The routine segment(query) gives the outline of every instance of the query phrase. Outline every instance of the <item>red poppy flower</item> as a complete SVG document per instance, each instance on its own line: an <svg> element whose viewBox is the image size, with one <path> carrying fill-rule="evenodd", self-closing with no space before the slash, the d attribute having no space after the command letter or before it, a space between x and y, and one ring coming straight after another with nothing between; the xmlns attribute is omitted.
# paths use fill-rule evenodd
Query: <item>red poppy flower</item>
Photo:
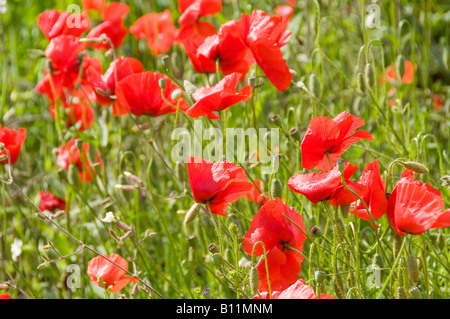
<svg viewBox="0 0 450 319"><path fill-rule="evenodd" d="M46 56L52 63L52 67L56 70L64 71L78 61L78 54L82 52L85 48L85 44L79 41L79 38L71 35L60 35L60 36L53 38L50 42L45 51Z"/></svg>
<svg viewBox="0 0 450 319"><path fill-rule="evenodd" d="M252 93L252 89L250 85L246 86L240 90L236 92L237 87L242 74L234 73L226 76L213 87L202 87L196 90L192 95L192 96L196 103L186 111L186 114L191 117L197 118L205 115L211 118L220 118L212 112L220 111L238 103L247 101L250 97Z"/></svg>
<svg viewBox="0 0 450 319"><path fill-rule="evenodd" d="M130 75L118 82L116 89L116 95L117 101L121 115L127 114L127 109L133 114L137 116L141 116L145 114L155 117L166 114L176 112L176 106L178 106L178 100L174 100L171 96L174 90L181 89L178 85L174 84L170 78L159 73L149 72L142 72ZM161 94L161 89L159 85L159 79L165 79L166 85L164 91L164 100ZM181 97L179 108L184 111L190 106ZM170 106L167 102L171 104Z"/></svg>
<svg viewBox="0 0 450 319"><path fill-rule="evenodd" d="M390 83L399 81L399 77L397 74L396 70L397 70L395 62L394 64L390 66L385 69L385 77L381 77L380 81L383 86L385 80L386 80ZM407 84L411 83L413 82L414 70L411 61L407 60L405 60L405 71L403 76L401 80L402 83Z"/></svg>
<svg viewBox="0 0 450 319"><path fill-rule="evenodd" d="M255 183L257 187L256 187L252 183L252 188L250 194L246 195L247 200L252 201L262 206L269 200L269 196L264 194L263 184L261 180L254 179L254 183Z"/></svg>
<svg viewBox="0 0 450 319"><path fill-rule="evenodd" d="M433 94L432 98L432 102L434 107L434 109L439 110L441 109L445 102L443 98L438 94Z"/></svg>
<svg viewBox="0 0 450 319"><path fill-rule="evenodd" d="M105 286L104 288L108 289L112 293L117 293L127 285L130 281L136 284L138 281L138 279L127 276L125 271L120 268L108 260L100 256L97 256L89 261L87 273L93 283L94 282L97 286L101 287L100 282L103 282ZM123 258L119 255L113 253L106 257L120 266L128 271L128 262Z"/></svg>
<svg viewBox="0 0 450 319"><path fill-rule="evenodd" d="M159 55L162 53L169 51L176 38L177 31L173 23L170 11L168 9L160 13L149 13L139 18L130 28L130 32L139 40L147 40L148 46L154 56Z"/></svg>
<svg viewBox="0 0 450 319"><path fill-rule="evenodd" d="M225 161L221 162L211 162L201 158L191 157L187 157L187 166L190 186L196 203L207 204L207 209L211 208L211 213L226 216L225 212L228 204L236 201L250 192L252 185L248 180L246 173L242 168L230 162Z"/></svg>
<svg viewBox="0 0 450 319"><path fill-rule="evenodd" d="M222 0L179 0L178 4L180 12L182 13L178 21L180 25L191 25L197 21L199 17L203 16L212 15L216 14L222 10Z"/></svg>
<svg viewBox="0 0 450 319"><path fill-rule="evenodd" d="M358 183L367 187L367 190L361 197L368 207L373 219L379 219L387 212L387 202L384 183L381 177L378 159L373 162L368 164L358 181ZM353 215L355 212L355 204L356 206L356 216L365 220L369 220L370 218L362 202L359 200L356 202L351 204L350 211Z"/></svg>
<svg viewBox="0 0 450 319"><path fill-rule="evenodd" d="M78 37L83 33L89 29L91 25L91 21L85 15L81 14L72 14L68 12L64 11L52 10L48 10L38 15L38 25L41 30L46 38L50 40L60 35L70 35Z"/></svg>
<svg viewBox="0 0 450 319"><path fill-rule="evenodd" d="M66 102L64 107L64 111L66 112L65 116L67 117L66 123L66 127L71 127L75 125L81 133L92 125L94 121L94 113L92 109L88 104L84 103L72 103ZM54 104L50 107L49 111L51 115L55 120L56 117L56 108Z"/></svg>
<svg viewBox="0 0 450 319"><path fill-rule="evenodd" d="M39 204L39 208L42 212L46 210L52 212L56 210L57 209L61 210L65 210L66 205L66 201L64 199L56 197L55 195L49 192L39 192L40 201Z"/></svg>
<svg viewBox="0 0 450 319"><path fill-rule="evenodd" d="M0 299L10 299L10 297L9 293L4 293L6 294L0 294Z"/></svg>
<svg viewBox="0 0 450 319"><path fill-rule="evenodd" d="M329 204L336 206L347 205L359 199L355 196L344 187L341 180L341 174L337 165L333 169L328 172L316 172L305 174L299 174L291 177L288 181L289 188L293 191L305 195L314 205L321 201L329 200ZM344 172L344 179L348 187L354 192L361 196L366 190L366 186L349 180L349 179L358 168L350 163L346 162Z"/></svg>
<svg viewBox="0 0 450 319"><path fill-rule="evenodd" d="M118 82L129 75L136 73L145 72L141 62L137 59L126 57L120 57L113 61L112 61L107 71L102 75L100 70L94 67L86 69L88 81L94 90L97 102L102 105L108 105L112 104L114 100L109 97L109 96L115 95L116 81ZM98 89L110 95L106 96L98 92Z"/></svg>
<svg viewBox="0 0 450 319"><path fill-rule="evenodd" d="M245 235L243 241L243 248L246 253L251 255L255 244L259 241L263 241L267 254L267 259L271 289L274 291L280 291L286 289L297 280L300 271L303 258L299 253L289 248L290 247L302 252L303 250L303 244L306 238L304 234L297 226L302 228L304 232L305 227L301 215L292 208L283 203L281 199L277 198L273 201L269 201L263 206L259 210L250 224L250 229ZM262 260L257 267L260 282L259 287L259 291L268 291L268 282L266 272L265 260ZM263 246L259 244L255 247L253 256L260 256L264 254ZM284 218L283 215L292 220L296 225Z"/></svg>
<svg viewBox="0 0 450 319"><path fill-rule="evenodd" d="M216 34L206 38L202 44L198 47L196 55L204 64L207 59L207 65L214 65L214 73L216 70L216 61L219 60L219 69L226 75L236 72L241 73L244 78L248 71L255 61L252 52L243 40L241 36L241 27L238 21L233 20L227 22L221 26L219 32Z"/></svg>
<svg viewBox="0 0 450 319"><path fill-rule="evenodd" d="M391 225L398 235L402 237L407 233L414 235L420 235L429 229L450 227L450 208L442 212L444 205L441 192L426 183L414 180L414 174L411 170L407 170L402 173L402 177L397 183L388 200L387 215Z"/></svg>
<svg viewBox="0 0 450 319"><path fill-rule="evenodd" d="M309 170L316 167L320 170L330 170L332 167L329 162L327 155L328 154L333 164L334 165L348 147L352 144L362 139L373 140L371 134L364 130L354 131L366 123L360 118L352 115L345 112L343 112L333 119L323 116L319 116L312 119L301 144L302 160L302 167Z"/></svg>
<svg viewBox="0 0 450 319"><path fill-rule="evenodd" d="M316 296L313 288L305 284L304 279L300 279L286 289L282 291L276 291L272 292L272 299L334 299L333 296L326 294L320 294L320 298ZM260 294L263 299L270 299L269 292L265 291ZM257 295L251 299L259 299L261 298Z"/></svg>
<svg viewBox="0 0 450 319"><path fill-rule="evenodd" d="M91 30L87 36L88 39L97 38L104 34L110 39L113 45L116 49L121 46L122 43L127 34L127 28L124 27L123 22L125 17L129 11L129 7L125 4L117 2L113 2L108 5L102 9L102 14L103 22ZM95 49L102 50L106 50L110 48L112 44L108 43L97 43L92 45Z"/></svg>
<svg viewBox="0 0 450 319"><path fill-rule="evenodd" d="M294 9L289 5L281 5L276 8L276 12L277 16L282 17L289 19L293 16L294 12Z"/></svg>
<svg viewBox="0 0 450 319"><path fill-rule="evenodd" d="M289 20L285 17L272 17L260 10L255 9L251 16L242 14L240 21L241 25L241 34L245 43L247 44L253 54L255 61L269 79L279 91L283 91L290 86L292 75L282 55L280 48L288 42L292 34L291 32L286 30Z"/></svg>
<svg viewBox="0 0 450 319"><path fill-rule="evenodd" d="M82 0L83 4L83 9L85 12L89 10L101 11L102 10L104 6L105 0Z"/></svg>
<svg viewBox="0 0 450 319"><path fill-rule="evenodd" d="M10 164L15 164L17 161L20 153L21 147L26 138L26 130L20 127L18 131L4 127L0 126L0 142L9 153L10 159ZM0 163L4 164L8 164L8 157L6 151L0 151Z"/></svg>
<svg viewBox="0 0 450 319"><path fill-rule="evenodd" d="M89 162L82 152L80 155L80 151L75 144L75 140L70 140L69 142L59 148L57 159L57 163L62 169L68 170L71 163L72 163L76 166L80 176L80 180L85 183L92 181L92 179L96 174L89 163ZM89 156L89 149L90 145L87 143L83 143L82 146L86 155ZM97 151L97 157L95 161L101 164L101 160L100 156Z"/></svg>

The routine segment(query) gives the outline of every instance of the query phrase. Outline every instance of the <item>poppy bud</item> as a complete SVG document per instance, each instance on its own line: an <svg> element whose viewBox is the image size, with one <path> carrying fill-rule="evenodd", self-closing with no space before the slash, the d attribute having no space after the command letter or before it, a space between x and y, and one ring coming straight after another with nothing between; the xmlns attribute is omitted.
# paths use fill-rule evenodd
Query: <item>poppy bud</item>
<svg viewBox="0 0 450 319"><path fill-rule="evenodd" d="M396 64L395 62L396 67L396 71L398 79L401 80L403 77L405 73L405 59L403 55L398 55L396 59Z"/></svg>
<svg viewBox="0 0 450 319"><path fill-rule="evenodd" d="M172 93L171 97L173 100L177 100L181 98L182 94L182 91L179 89L175 89Z"/></svg>
<svg viewBox="0 0 450 319"><path fill-rule="evenodd" d="M341 219L339 218L336 219L336 224L335 226L337 234L337 239L339 243L343 243L345 240L345 227Z"/></svg>
<svg viewBox="0 0 450 319"><path fill-rule="evenodd" d="M376 80L375 77L375 72L373 64L368 63L365 67L365 75L364 73L365 78L365 82L367 86L369 89L373 89L375 85Z"/></svg>
<svg viewBox="0 0 450 319"><path fill-rule="evenodd" d="M347 219L348 218L351 204L346 204L348 205L343 205L339 206L341 213L343 218Z"/></svg>
<svg viewBox="0 0 450 319"><path fill-rule="evenodd" d="M278 179L273 179L271 185L271 193L273 198L280 198L281 200L283 193L283 186L280 180Z"/></svg>
<svg viewBox="0 0 450 319"><path fill-rule="evenodd" d="M212 299L212 295L210 291L210 289L205 289L202 291L202 295L204 299Z"/></svg>
<svg viewBox="0 0 450 319"><path fill-rule="evenodd" d="M70 165L69 163L68 174L68 179L70 184L75 188L79 188L80 186L80 178L78 170L75 164L71 163Z"/></svg>
<svg viewBox="0 0 450 319"><path fill-rule="evenodd" d="M232 234L237 235L239 233L239 229L237 225L236 224L232 222L231 224L230 222L229 229L230 230Z"/></svg>
<svg viewBox="0 0 450 319"><path fill-rule="evenodd" d="M208 250L209 250L211 254L219 253L220 251L218 246L214 243L210 243L208 246Z"/></svg>
<svg viewBox="0 0 450 319"><path fill-rule="evenodd" d="M233 262L233 251L231 249L227 248L225 251L225 259L232 264Z"/></svg>
<svg viewBox="0 0 450 319"><path fill-rule="evenodd" d="M325 271L321 270L317 270L316 272L315 270L314 277L316 282L318 283L322 283L324 280L326 276L326 275Z"/></svg>
<svg viewBox="0 0 450 319"><path fill-rule="evenodd" d="M393 250L393 256L396 260L401 247L403 239L399 236L396 234L394 235Z"/></svg>
<svg viewBox="0 0 450 319"><path fill-rule="evenodd" d="M366 86L365 88L364 74L362 72L358 72L357 75L357 85L358 89L362 92L365 92Z"/></svg>
<svg viewBox="0 0 450 319"><path fill-rule="evenodd" d="M445 237L440 233L439 233L436 239L436 243L438 248L441 250L443 250L445 247Z"/></svg>
<svg viewBox="0 0 450 319"><path fill-rule="evenodd" d="M252 267L250 271L250 286L252 293L252 294L256 295L258 293L259 285L259 277L256 267Z"/></svg>
<svg viewBox="0 0 450 319"><path fill-rule="evenodd" d="M335 273L334 285L334 289L336 296L340 299L345 299L344 287L342 279L339 273Z"/></svg>
<svg viewBox="0 0 450 319"><path fill-rule="evenodd" d="M381 255L379 254L375 254L372 260L372 264L376 265L380 267L382 267L383 263L383 259Z"/></svg>
<svg viewBox="0 0 450 319"><path fill-rule="evenodd" d="M170 60L168 55L163 55L161 59L162 63L167 70L169 69L170 65Z"/></svg>
<svg viewBox="0 0 450 319"><path fill-rule="evenodd" d="M411 299L422 299L422 295L418 287L416 286L414 287L412 287L409 291L409 293L411 297Z"/></svg>
<svg viewBox="0 0 450 319"><path fill-rule="evenodd" d="M160 88L162 89L160 90L164 90L166 86L166 82L165 78L161 77L163 78L161 78L158 80Z"/></svg>
<svg viewBox="0 0 450 319"><path fill-rule="evenodd" d="M405 289L401 286L400 285L397 289L397 299L407 299L407 295Z"/></svg>
<svg viewBox="0 0 450 319"><path fill-rule="evenodd" d="M429 171L425 165L415 162L400 162L404 167L413 171L416 173L422 174L429 173Z"/></svg>
<svg viewBox="0 0 450 319"><path fill-rule="evenodd" d="M199 203L194 203L187 213L185 217L184 224L187 225L193 221L198 215L200 212L200 208L201 208Z"/></svg>
<svg viewBox="0 0 450 319"><path fill-rule="evenodd" d="M301 141L300 130L298 128L294 127L289 130L289 135L295 139L297 141Z"/></svg>
<svg viewBox="0 0 450 319"><path fill-rule="evenodd" d="M315 226L311 228L310 232L312 236L317 237L322 237L323 235L323 234L321 230L318 226Z"/></svg>
<svg viewBox="0 0 450 319"><path fill-rule="evenodd" d="M222 266L223 262L223 258L221 254L219 253L215 253L211 255L211 260L214 265L219 268Z"/></svg>
<svg viewBox="0 0 450 319"><path fill-rule="evenodd" d="M319 80L317 76L314 73L310 75L309 80L309 89L313 96L319 99L321 95L321 85Z"/></svg>
<svg viewBox="0 0 450 319"><path fill-rule="evenodd" d="M419 278L419 265L417 260L415 256L411 254L407 256L407 265L408 273L410 278L413 283L417 283Z"/></svg>
<svg viewBox="0 0 450 319"><path fill-rule="evenodd" d="M184 82L184 87L188 95L191 96L197 89L197 87L193 84L190 82L186 80Z"/></svg>

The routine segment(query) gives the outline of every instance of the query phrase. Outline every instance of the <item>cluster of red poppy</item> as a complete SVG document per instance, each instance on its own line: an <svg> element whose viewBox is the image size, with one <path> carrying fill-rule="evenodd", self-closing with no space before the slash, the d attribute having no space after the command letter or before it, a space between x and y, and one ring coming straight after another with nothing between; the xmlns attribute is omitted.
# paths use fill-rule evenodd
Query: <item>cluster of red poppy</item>
<svg viewBox="0 0 450 319"><path fill-rule="evenodd" d="M197 72L215 73L221 71L224 76L215 86L198 88L191 96L196 101L192 106L184 99L182 88L167 76L156 72L145 71L140 61L127 57L116 57L104 73L100 60L89 56L84 49L115 50L120 46L128 32L124 20L129 10L127 5L114 2L107 5L101 0L83 0L85 12L75 15L53 9L39 15L38 26L49 41L45 54L49 62L37 90L48 98L52 115L57 119L61 116L65 117L67 127L75 126L78 131L87 130L94 120L90 102L94 101L103 106L113 106L113 115L159 116L179 110L194 118L205 116L211 119L218 119L217 113L251 97L253 87L245 86L238 90L239 81L245 77L255 62L277 89L281 92L290 86L292 75L281 53L281 47L287 44L292 34L286 30L291 12L288 8L280 8L280 16L271 16L260 10L254 10L251 15L242 14L240 19L226 22L216 31L215 26L199 18L220 12L222 8L221 0L179 0L179 30L175 27L169 10L159 13L149 13L139 18L128 30L138 39L146 40L153 55L167 52L175 43L182 45ZM429 185L416 180L411 170L405 170L388 200L377 160L368 164L357 182L350 180L358 168L351 163L339 161L344 153L352 144L363 140L373 141L372 135L364 130L357 130L366 123L356 116L343 112L333 118L319 116L312 119L301 144L302 164L303 169L319 171L293 175L286 184L292 191L303 195L314 204L325 201L334 206L350 205L350 212L363 220L379 219L386 214L393 229L400 237L406 234L419 235L429 229L450 226L450 209L445 210L441 192ZM259 277L259 291L262 298L318 298L299 276L303 259L302 254L306 230L301 214L278 198L271 199L264 192L261 180L250 181L244 169L227 161L213 163L203 159L194 157L186 159L190 186L195 203L204 205L210 213L225 216L228 205L243 197L262 206L253 218L243 240L243 250L252 257L265 256L256 267ZM116 293L130 281L137 283L136 279L126 276L128 261L116 254L94 257L88 264L88 275L94 283ZM90 182L95 176L94 164L101 166L101 156L87 144L72 139L59 149L57 163L62 169L76 168L81 182ZM25 135L25 130L14 131L0 126L0 142L6 150L0 150L0 163L8 163L7 149L11 164L16 163ZM49 193L40 193L40 210L65 209L65 201ZM102 16L102 22L90 30L89 10L97 11ZM387 80L398 79L392 70L388 70ZM412 66L407 66L406 81L412 77ZM323 293L320 298L333 298ZM296 2L289 2L291 10ZM88 32L84 40L79 37Z"/></svg>

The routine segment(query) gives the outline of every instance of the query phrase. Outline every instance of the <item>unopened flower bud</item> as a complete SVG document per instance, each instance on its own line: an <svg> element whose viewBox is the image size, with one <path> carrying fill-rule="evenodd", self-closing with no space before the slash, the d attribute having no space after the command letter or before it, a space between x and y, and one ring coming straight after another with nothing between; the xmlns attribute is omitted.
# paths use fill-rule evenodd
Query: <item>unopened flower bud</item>
<svg viewBox="0 0 450 319"><path fill-rule="evenodd" d="M414 162L408 161L410 162L400 162L404 167L413 171L416 173L423 174L429 173L429 172L428 168L424 165L420 163Z"/></svg>
<svg viewBox="0 0 450 319"><path fill-rule="evenodd" d="M397 299L407 299L407 295L405 289L401 286L400 285L397 289Z"/></svg>
<svg viewBox="0 0 450 319"><path fill-rule="evenodd" d="M239 228L236 224L232 222L231 224L230 222L229 228L230 232L235 235L237 235L239 232Z"/></svg>
<svg viewBox="0 0 450 319"><path fill-rule="evenodd" d="M120 221L117 221L116 224L117 227L128 232L133 230L132 229L130 226L129 226Z"/></svg>
<svg viewBox="0 0 450 319"><path fill-rule="evenodd" d="M407 256L407 265L408 273L410 278L413 283L417 283L419 278L419 265L417 260L415 256L411 254Z"/></svg>
<svg viewBox="0 0 450 319"><path fill-rule="evenodd" d="M166 79L164 78L160 78L158 82L159 82L159 87L160 85L161 90L164 90L166 86Z"/></svg>
<svg viewBox="0 0 450 319"><path fill-rule="evenodd" d="M357 75L357 85L358 89L362 92L365 92L366 86L365 87L364 73L360 72L358 72Z"/></svg>
<svg viewBox="0 0 450 319"><path fill-rule="evenodd" d="M168 55L165 55L161 57L161 59L162 63L167 70L169 69L170 65L170 60Z"/></svg>
<svg viewBox="0 0 450 319"><path fill-rule="evenodd" d="M187 225L190 223L199 215L201 207L199 203L194 203L187 213L185 217L184 224Z"/></svg>
<svg viewBox="0 0 450 319"><path fill-rule="evenodd" d="M351 204L346 204L348 205L343 205L339 206L341 213L342 217L346 219L348 218Z"/></svg>
<svg viewBox="0 0 450 319"><path fill-rule="evenodd" d="M339 273L335 273L334 284L334 289L335 293L339 300L340 299L345 299L344 285L341 277Z"/></svg>
<svg viewBox="0 0 450 319"><path fill-rule="evenodd" d="M309 83L309 89L313 96L319 99L321 95L321 85L319 80L316 74L315 75L314 73L310 75L308 85Z"/></svg>
<svg viewBox="0 0 450 319"><path fill-rule="evenodd" d="M369 64L366 64L364 72L365 72L364 76L365 78L365 82L366 84L369 89L373 89L375 85L376 80L375 75L375 70L373 64L367 63Z"/></svg>
<svg viewBox="0 0 450 319"><path fill-rule="evenodd" d="M436 239L436 241L437 247L441 250L443 250L445 247L445 236L444 236L440 233L439 233Z"/></svg>
<svg viewBox="0 0 450 319"><path fill-rule="evenodd" d="M314 277L316 282L318 283L322 283L324 280L326 276L326 275L325 271L321 270L317 270L316 272L315 270Z"/></svg>
<svg viewBox="0 0 450 319"><path fill-rule="evenodd" d="M175 89L172 93L171 97L173 100L177 100L181 98L182 96L182 91L179 89Z"/></svg>
<svg viewBox="0 0 450 319"><path fill-rule="evenodd" d="M394 235L393 250L393 255L394 259L397 259L399 253L403 240L404 239L396 234Z"/></svg>
<svg viewBox="0 0 450 319"><path fill-rule="evenodd" d="M223 262L223 258L221 254L219 253L215 253L211 255L211 260L214 265L219 268L222 266Z"/></svg>
<svg viewBox="0 0 450 319"><path fill-rule="evenodd" d="M127 177L132 181L139 185L143 184L143 182L140 178L133 174L127 171L126 172L125 170L124 175Z"/></svg>
<svg viewBox="0 0 450 319"><path fill-rule="evenodd" d="M273 198L279 198L281 199L283 195L283 186L280 180L275 178L275 179L272 180L271 187L271 193Z"/></svg>
<svg viewBox="0 0 450 319"><path fill-rule="evenodd" d="M255 295L258 293L259 285L259 276L256 267L252 267L250 271L250 287L253 295Z"/></svg>
<svg viewBox="0 0 450 319"><path fill-rule="evenodd" d="M412 287L409 291L409 293L411 297L411 299L422 299L422 295L418 287L416 286L414 287Z"/></svg>

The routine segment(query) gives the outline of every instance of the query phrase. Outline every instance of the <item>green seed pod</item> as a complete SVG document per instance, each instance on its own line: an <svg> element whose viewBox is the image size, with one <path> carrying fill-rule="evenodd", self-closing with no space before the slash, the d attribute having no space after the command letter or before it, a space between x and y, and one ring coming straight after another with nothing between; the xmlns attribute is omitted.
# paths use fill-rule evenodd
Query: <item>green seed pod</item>
<svg viewBox="0 0 450 319"><path fill-rule="evenodd" d="M401 286L400 285L397 289L397 298L395 299L407 299L407 297L406 290Z"/></svg>
<svg viewBox="0 0 450 319"><path fill-rule="evenodd" d="M338 159L336 162L336 163L341 174L344 174L345 166L345 160L341 159Z"/></svg>
<svg viewBox="0 0 450 319"><path fill-rule="evenodd" d="M317 237L322 237L323 235L323 234L321 230L318 226L315 226L311 228L310 232L312 236Z"/></svg>
<svg viewBox="0 0 450 319"><path fill-rule="evenodd" d="M324 280L326 276L326 275L325 271L321 270L317 270L316 272L315 270L314 277L316 282L318 283L322 283Z"/></svg>
<svg viewBox="0 0 450 319"><path fill-rule="evenodd" d="M436 243L438 248L441 250L443 250L445 247L445 237L440 233L439 233L436 239Z"/></svg>
<svg viewBox="0 0 450 319"><path fill-rule="evenodd" d="M158 82L159 82L159 87L160 85L161 90L164 90L166 86L166 82L165 78L160 78Z"/></svg>
<svg viewBox="0 0 450 319"><path fill-rule="evenodd" d="M412 300L413 299L422 299L422 295L418 287L416 286L414 287L413 287L409 290L409 294Z"/></svg>
<svg viewBox="0 0 450 319"><path fill-rule="evenodd" d="M282 198L283 194L283 186L280 180L275 178L275 179L272 180L271 187L271 193L273 198Z"/></svg>
<svg viewBox="0 0 450 319"><path fill-rule="evenodd" d="M187 213L185 217L184 224L187 225L193 221L199 214L200 212L200 208L201 208L199 203L194 203L193 205Z"/></svg>
<svg viewBox="0 0 450 319"><path fill-rule="evenodd" d="M428 168L424 165L416 162L401 162L402 165L404 165L404 167L413 171L420 174L424 174L429 173L429 172Z"/></svg>
<svg viewBox="0 0 450 319"><path fill-rule="evenodd" d="M400 250L403 240L401 237L396 234L394 235L393 250L393 255L394 259L397 259L398 254Z"/></svg>
<svg viewBox="0 0 450 319"><path fill-rule="evenodd" d="M177 100L181 98L182 96L182 90L178 89L176 89L172 92L171 97L173 100Z"/></svg>
<svg viewBox="0 0 450 319"><path fill-rule="evenodd" d="M344 285L341 277L339 273L335 273L334 284L334 289L335 293L339 300L340 299L345 299Z"/></svg>
<svg viewBox="0 0 450 319"><path fill-rule="evenodd" d="M259 287L259 277L256 267L252 267L250 271L250 287L253 295L256 295L258 291Z"/></svg>
<svg viewBox="0 0 450 319"><path fill-rule="evenodd" d="M283 126L282 125L281 119L279 115L277 114L270 116L270 121L271 121L276 125L279 127Z"/></svg>
<svg viewBox="0 0 450 319"><path fill-rule="evenodd" d="M301 142L300 130L298 128L294 127L289 130L289 135L297 141L300 141Z"/></svg>
<svg viewBox="0 0 450 319"><path fill-rule="evenodd" d="M365 92L366 86L365 87L364 73L360 72L358 72L357 75L357 87L361 92Z"/></svg>
<svg viewBox="0 0 450 319"><path fill-rule="evenodd" d="M309 80L309 89L310 91L313 95L315 97L318 99L320 99L321 93L321 85L319 80L317 76L314 73L310 75Z"/></svg>
<svg viewBox="0 0 450 319"><path fill-rule="evenodd" d="M396 72L399 82L402 79L405 73L405 59L403 55L398 55L396 59L396 63L395 64L396 68Z"/></svg>
<svg viewBox="0 0 450 319"><path fill-rule="evenodd" d="M219 253L220 251L219 247L214 243L210 243L208 246L208 249L211 254Z"/></svg>
<svg viewBox="0 0 450 319"><path fill-rule="evenodd" d="M413 283L417 283L419 278L419 266L418 261L414 255L410 254L407 258L407 265L408 273L410 278Z"/></svg>
<svg viewBox="0 0 450 319"><path fill-rule="evenodd" d="M375 75L375 70L373 64L368 63L365 67L365 74L364 74L366 86L370 89L373 89L375 85L376 80Z"/></svg>

